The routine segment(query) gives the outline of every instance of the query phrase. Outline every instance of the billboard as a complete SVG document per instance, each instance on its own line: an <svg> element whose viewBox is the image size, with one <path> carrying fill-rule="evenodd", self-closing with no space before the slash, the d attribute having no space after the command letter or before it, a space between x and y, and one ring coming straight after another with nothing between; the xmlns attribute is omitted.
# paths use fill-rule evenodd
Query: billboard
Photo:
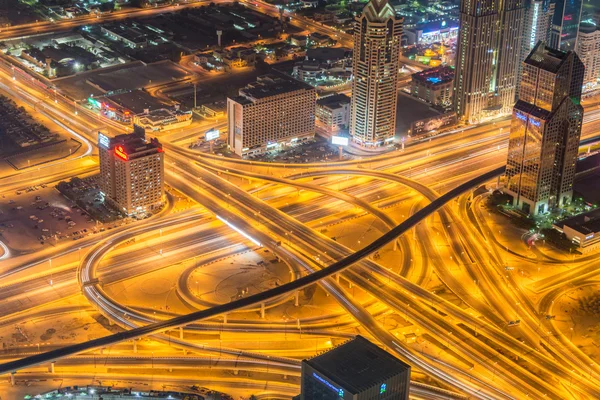
<svg viewBox="0 0 600 400"><path fill-rule="evenodd" d="M457 124L458 121L456 113L452 112L421 120L416 121L411 124L411 135L417 135L429 133L435 130L451 126Z"/></svg>
<svg viewBox="0 0 600 400"><path fill-rule="evenodd" d="M107 149L110 147L110 139L106 136L103 134L99 132L98 135L98 141L99 145Z"/></svg>
<svg viewBox="0 0 600 400"><path fill-rule="evenodd" d="M220 130L216 129L213 128L205 133L205 140L207 141L211 141L219 138L220 134Z"/></svg>
<svg viewBox="0 0 600 400"><path fill-rule="evenodd" d="M334 145L343 146L347 146L349 143L349 139L348 137L336 136L332 136L332 144Z"/></svg>
<svg viewBox="0 0 600 400"><path fill-rule="evenodd" d="M115 155L122 159L127 161L128 159L128 155L123 147L124 146L118 145L120 146L116 146L114 150L115 151Z"/></svg>

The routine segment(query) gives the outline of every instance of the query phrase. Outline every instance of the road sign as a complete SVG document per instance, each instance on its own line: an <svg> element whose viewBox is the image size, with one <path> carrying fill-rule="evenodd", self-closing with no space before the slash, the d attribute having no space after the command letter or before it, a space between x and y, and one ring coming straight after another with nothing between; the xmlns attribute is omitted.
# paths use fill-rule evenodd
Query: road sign
<svg viewBox="0 0 600 400"><path fill-rule="evenodd" d="M220 130L216 129L213 128L205 133L205 140L207 141L211 141L219 138L220 134Z"/></svg>

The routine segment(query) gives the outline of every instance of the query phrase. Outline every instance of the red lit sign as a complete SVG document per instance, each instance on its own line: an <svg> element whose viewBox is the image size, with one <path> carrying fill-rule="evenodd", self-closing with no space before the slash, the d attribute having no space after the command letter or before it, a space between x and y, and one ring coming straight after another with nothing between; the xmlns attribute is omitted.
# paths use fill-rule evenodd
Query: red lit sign
<svg viewBox="0 0 600 400"><path fill-rule="evenodd" d="M572 19L572 15L565 15L564 17L564 21L571 21Z"/></svg>
<svg viewBox="0 0 600 400"><path fill-rule="evenodd" d="M116 146L115 149L115 155L124 160L128 160L128 156L123 147L121 146Z"/></svg>

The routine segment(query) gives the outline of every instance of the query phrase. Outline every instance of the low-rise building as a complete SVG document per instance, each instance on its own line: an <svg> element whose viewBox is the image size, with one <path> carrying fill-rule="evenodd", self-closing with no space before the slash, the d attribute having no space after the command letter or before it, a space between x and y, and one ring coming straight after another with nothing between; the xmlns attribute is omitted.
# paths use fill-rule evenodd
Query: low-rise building
<svg viewBox="0 0 600 400"><path fill-rule="evenodd" d="M133 123L146 129L152 131L161 131L186 127L192 123L192 111L184 111L177 109L171 109L164 108L152 110L146 113L135 115L133 119Z"/></svg>
<svg viewBox="0 0 600 400"><path fill-rule="evenodd" d="M301 47L306 47L308 38L304 35L290 35L289 37L289 41L291 45Z"/></svg>
<svg viewBox="0 0 600 400"><path fill-rule="evenodd" d="M349 125L350 115L350 98L343 94L339 94L320 98L317 100L316 109L316 117L319 124L328 130L333 131L339 129L347 129Z"/></svg>
<svg viewBox="0 0 600 400"><path fill-rule="evenodd" d="M553 228L562 233L577 246L582 253L588 253L600 249L600 209L598 209L593 211L586 213L557 222L553 224Z"/></svg>
<svg viewBox="0 0 600 400"><path fill-rule="evenodd" d="M313 45L319 47L332 45L333 41L328 35L319 33L320 32L314 32L310 34L310 40ZM333 20L333 14L329 14L327 15L331 15L331 20Z"/></svg>
<svg viewBox="0 0 600 400"><path fill-rule="evenodd" d="M136 49L143 48L148 45L148 36L140 29L134 25L123 24L119 23L115 23L113 24L108 24L101 26L101 32L114 40L122 43L126 46Z"/></svg>
<svg viewBox="0 0 600 400"><path fill-rule="evenodd" d="M352 73L351 60L351 50L343 48L337 48L322 47L310 49L306 52L305 60L297 62L294 66L292 75L298 79L315 86L326 83L329 79L340 83L351 78Z"/></svg>
<svg viewBox="0 0 600 400"><path fill-rule="evenodd" d="M314 137L315 129L315 115L316 93L315 89L309 85L282 74L270 74L258 78L256 82L248 85L240 90L239 96L227 99L228 135L228 143L231 150L242 157L262 153L268 150L274 150L285 145L302 141Z"/></svg>
<svg viewBox="0 0 600 400"><path fill-rule="evenodd" d="M87 102L93 107L100 110L105 115L111 119L126 123L132 123L152 131L160 131L185 127L190 125L192 121L192 112L179 110L179 105L169 105L158 100L143 90L134 90L101 97L90 97Z"/></svg>
<svg viewBox="0 0 600 400"><path fill-rule="evenodd" d="M239 68L243 67L254 66L256 62L257 58L257 53L253 49L245 47L236 47L227 50L215 51L214 55L217 60L221 62L230 69L235 68Z"/></svg>
<svg viewBox="0 0 600 400"><path fill-rule="evenodd" d="M432 68L412 75L412 82L411 91L412 95L426 102L436 106L446 107L452 104L454 73L454 69L447 66L439 66L441 67Z"/></svg>

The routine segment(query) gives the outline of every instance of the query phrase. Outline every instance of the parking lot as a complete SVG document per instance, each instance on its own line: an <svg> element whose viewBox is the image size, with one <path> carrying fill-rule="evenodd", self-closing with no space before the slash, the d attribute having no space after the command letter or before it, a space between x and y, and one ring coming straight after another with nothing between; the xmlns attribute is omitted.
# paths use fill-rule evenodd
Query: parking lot
<svg viewBox="0 0 600 400"><path fill-rule="evenodd" d="M65 241L75 241L124 223L120 221L109 224L99 225L77 206L58 192L55 188L43 185L34 187L4 195L0 199L0 234L4 243L12 250L19 252L29 252L38 250L46 246L52 246Z"/></svg>

